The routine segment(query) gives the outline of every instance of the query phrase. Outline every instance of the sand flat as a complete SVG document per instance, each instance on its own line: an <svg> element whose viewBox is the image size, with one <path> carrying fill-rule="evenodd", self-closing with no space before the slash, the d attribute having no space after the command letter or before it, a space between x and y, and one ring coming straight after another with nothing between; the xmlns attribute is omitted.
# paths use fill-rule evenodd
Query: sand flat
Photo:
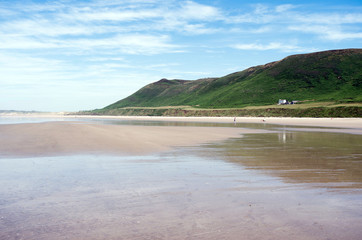
<svg viewBox="0 0 362 240"><path fill-rule="evenodd" d="M240 137L242 133L255 132L264 132L260 130L251 130L236 128L189 127L149 126L135 126L94 124L82 122L65 122L26 123L24 124L6 124L0 125L0 155L5 156L36 156L66 154L89 153L143 154L148 154L157 152L170 150L174 147L179 146L188 146L210 142L218 141L232 137Z"/></svg>
<svg viewBox="0 0 362 240"><path fill-rule="evenodd" d="M323 127L346 128L358 128L362 129L362 118L305 118L283 117L235 117L236 123L257 123L274 124L285 125L304 126ZM133 116L106 116L68 115L64 115L65 118L101 118L108 119L131 120L160 121L171 121L194 122L200 122L223 123L234 123L234 117L175 117Z"/></svg>
<svg viewBox="0 0 362 240"><path fill-rule="evenodd" d="M65 239L256 239L361 239L361 164L360 136L342 133L340 138L335 138L335 134L306 133L297 131L295 127L270 127L278 131L268 134L254 134L240 139L241 134L269 131L240 128L232 124L214 124L219 127L107 125L99 122L117 123L119 121L74 122L68 121L13 124L0 124L0 193L1 197L0 226L0 239L26 239L30 240ZM234 118L164 118L165 121L197 121L204 122L215 121L232 123ZM217 148L212 144L198 148L181 148L174 151L157 154L177 146L196 145L218 141ZM300 131L312 129L318 131L322 128L300 127ZM143 118L142 121L152 119L160 122L161 118ZM238 138L230 141L221 141L234 136ZM263 119L245 119L259 123ZM346 129L323 128L325 131ZM266 118L266 129L270 120ZM103 154L82 154L95 152ZM194 124L203 126L212 124Z"/></svg>
<svg viewBox="0 0 362 240"><path fill-rule="evenodd" d="M77 121L60 121L37 123L7 124L0 124L0 156L36 156L93 153L138 154L147 154L170 150L174 147L181 146L188 146L217 141L233 137L240 137L242 133L265 132L264 130L257 130L227 127L220 128L214 127L148 126L110 125L82 122L78 121L83 119L108 119L142 121L168 121L193 122L234 123L234 117L145 117L109 116L75 116L60 114L41 115L37 114L4 116L9 118L13 117L40 118L52 120L57 119L76 119ZM236 117L236 123L257 123L317 127L325 127L322 131L362 134L362 118L268 118ZM312 128L310 131L321 131Z"/></svg>
<svg viewBox="0 0 362 240"><path fill-rule="evenodd" d="M146 121L169 121L192 122L228 123L234 123L234 117L176 117L154 116L123 116L89 115L73 115L61 112L59 113L31 113L27 114L17 113L5 114L7 113L0 114L0 117L5 118L38 118L61 119L104 119ZM341 128L345 128L362 129L362 115L361 118L308 118L286 117L236 117L236 123L255 123L276 124L283 125L306 126L318 127Z"/></svg>

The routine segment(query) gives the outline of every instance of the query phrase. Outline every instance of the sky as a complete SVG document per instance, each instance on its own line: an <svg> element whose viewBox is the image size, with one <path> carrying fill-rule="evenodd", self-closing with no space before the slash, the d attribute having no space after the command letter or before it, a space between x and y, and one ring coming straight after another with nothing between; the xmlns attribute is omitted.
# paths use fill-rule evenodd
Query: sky
<svg viewBox="0 0 362 240"><path fill-rule="evenodd" d="M193 80L210 77L219 77L257 65L279 60L287 56L326 50L362 47L362 1L322 1L318 0L294 1L166 0L58 0L51 1L30 0L0 0L0 110L71 111L90 110L104 107L128 96L147 84L157 81L163 78Z"/></svg>

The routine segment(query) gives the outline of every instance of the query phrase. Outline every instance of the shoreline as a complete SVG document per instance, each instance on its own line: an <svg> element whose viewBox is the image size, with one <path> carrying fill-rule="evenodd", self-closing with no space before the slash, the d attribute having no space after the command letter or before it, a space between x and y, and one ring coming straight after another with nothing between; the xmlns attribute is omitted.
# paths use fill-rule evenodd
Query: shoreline
<svg viewBox="0 0 362 240"><path fill-rule="evenodd" d="M362 135L362 118L340 118L336 119L324 118L272 118L236 117L235 126L230 124L234 123L234 117L155 117L139 116L135 117L119 116L96 116L53 114L14 114L10 115L0 115L0 118L24 118L38 120L35 118L45 119L50 121L22 123L6 123L0 124L0 157L29 157L52 156L80 154L104 154L127 155L143 155L171 151L178 147L198 146L209 143L217 142L233 138L241 138L243 134L262 133L269 133L274 131L249 128L243 128L239 123L273 124L283 126L289 126L293 128L284 127L283 130L330 132ZM126 125L106 124L99 122L87 122L86 119L105 119L143 121L188 122L211 123L229 123L223 127L189 126L158 126ZM302 128L294 128L298 126Z"/></svg>
<svg viewBox="0 0 362 240"><path fill-rule="evenodd" d="M0 117L11 118L35 118L78 119L103 119L126 120L153 121L164 121L197 122L220 123L234 123L234 117L176 117L154 116L120 116L98 115L71 115L70 113L38 113L20 114L16 113L6 114L0 114ZM294 126L302 126L336 128L343 128L362 129L362 118L306 118L284 117L236 117L236 123L259 123Z"/></svg>

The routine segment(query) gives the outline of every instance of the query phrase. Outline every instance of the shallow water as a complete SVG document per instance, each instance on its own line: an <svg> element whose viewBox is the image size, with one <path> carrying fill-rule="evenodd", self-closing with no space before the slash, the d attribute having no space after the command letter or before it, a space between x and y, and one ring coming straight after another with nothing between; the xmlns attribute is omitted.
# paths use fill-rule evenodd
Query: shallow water
<svg viewBox="0 0 362 240"><path fill-rule="evenodd" d="M28 123L37 123L41 122L58 121L76 121L80 118L68 118L54 117L56 118L48 117L28 117L10 116L1 116L0 114L0 124L9 124Z"/></svg>
<svg viewBox="0 0 362 240"><path fill-rule="evenodd" d="M295 130L291 127L272 126L263 124L251 125L240 124L235 127L266 128L276 131L268 134L250 134L218 143L179 148L174 151L155 155L126 157L98 155L61 156L55 157L0 159L0 239L189 239L362 239L362 135L320 132Z"/></svg>

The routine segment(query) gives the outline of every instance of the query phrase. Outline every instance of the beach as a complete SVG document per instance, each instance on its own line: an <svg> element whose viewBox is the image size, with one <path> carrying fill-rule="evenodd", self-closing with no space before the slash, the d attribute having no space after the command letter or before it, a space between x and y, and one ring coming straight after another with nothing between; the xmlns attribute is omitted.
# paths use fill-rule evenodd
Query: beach
<svg viewBox="0 0 362 240"><path fill-rule="evenodd" d="M131 126L84 122L80 120L93 119L105 119L137 121L181 122L226 123L257 123L314 127L323 127L328 129L317 129L319 131L340 132L345 132L357 134L362 134L362 119L335 119L295 118L243 118L221 117L151 117L73 116L61 114L32 114L26 115L4 116L9 118L13 117L53 119L53 121L36 123L6 124L0 124L0 153L4 156L41 156L89 153L106 153L127 155L144 154L166 151L178 146L189 146L219 141L235 137L239 137L243 134L250 133L266 132L266 130L251 129L230 127L193 127L171 126ZM70 120L75 119L79 121L54 121L65 119ZM316 129L310 129L310 131L315 131Z"/></svg>
<svg viewBox="0 0 362 240"><path fill-rule="evenodd" d="M362 194L361 119L299 119L277 118L235 118L206 118L75 116L60 114L32 114L28 115L2 116L0 120L0 239L25 239L29 240L66 239L198 239L211 240L226 239L343 239L360 239L362 219L361 204Z"/></svg>
<svg viewBox="0 0 362 240"><path fill-rule="evenodd" d="M259 130L238 129L230 128L188 127L146 126L132 126L110 125L81 122L57 122L53 122L0 125L0 153L4 156L37 156L91 153L132 154L147 154L170 150L174 147L181 146L189 146L226 139L232 137L240 137L241 133L264 132Z"/></svg>
<svg viewBox="0 0 362 240"><path fill-rule="evenodd" d="M141 121L169 121L192 122L228 123L233 123L235 118L236 123L257 123L276 124L283 125L306 126L320 127L341 128L362 128L362 118L306 118L284 117L213 117L176 117L154 116L120 116L98 115L76 115L69 113L60 112L58 113L32 113L26 114L16 113L0 114L0 117L7 118L38 118L61 119L105 119Z"/></svg>

